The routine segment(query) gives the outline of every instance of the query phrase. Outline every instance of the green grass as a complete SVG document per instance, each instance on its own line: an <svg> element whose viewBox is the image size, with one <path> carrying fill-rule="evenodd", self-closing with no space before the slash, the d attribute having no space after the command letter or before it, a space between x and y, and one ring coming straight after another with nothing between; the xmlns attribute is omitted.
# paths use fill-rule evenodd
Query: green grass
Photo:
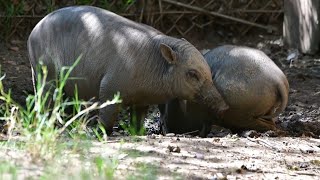
<svg viewBox="0 0 320 180"><path fill-rule="evenodd" d="M27 156L30 156L33 163L47 164L60 158L66 151L83 155L88 153L91 143L83 144L84 140L96 139L94 135L98 136L98 140L104 141L106 138L105 129L99 124L90 131L87 126L90 112L101 109L108 105L121 102L119 95L115 95L114 99L101 104L97 102L83 101L78 98L78 94L76 89L74 98L70 99L64 97L63 89L71 72L81 59L81 55L72 67L64 67L61 72L59 79L51 83L55 84L55 89L48 89L48 82L46 82L47 74L47 68L44 66L38 67L39 72L37 77L36 92L34 95L29 95L26 99L26 104L22 106L14 101L11 97L11 91L5 92L2 82L6 75L3 75L0 79L0 111L2 124L5 124L3 128L8 139L0 144L0 148L6 148L11 151L17 151L21 148ZM101 159L96 159L95 163L100 175L104 177L111 177L114 171L116 165L116 161L109 161ZM16 177L16 166L6 163L2 163L0 167L0 175L6 176L9 172L13 178ZM67 113L66 110L72 108L71 113Z"/></svg>
<svg viewBox="0 0 320 180"><path fill-rule="evenodd" d="M0 152L7 152L17 158L7 157L0 162L0 179L19 179L21 175L18 171L25 170L29 165L41 172L35 179L55 179L59 178L66 179L116 179L115 175L120 162L117 154L127 153L120 148L112 157L98 154L92 154L91 150L95 143L107 140L106 131L99 122L95 127L88 127L87 125L90 118L89 113L100 109L112 104L121 102L119 94L116 94L113 100L102 103L84 101L78 98L78 91L76 87L73 99L64 97L64 93L63 89L68 79L70 79L70 73L81 59L81 55L72 67L63 67L60 75L56 81L47 82L47 68L44 66L38 66L37 75L36 92L32 95L28 95L25 105L20 105L11 98L11 90L5 92L2 81L5 77L4 74L0 79L0 124L4 124L1 134L6 134L5 140L0 141ZM139 165L135 165L140 175L136 177L154 178L157 174L156 168ZM134 141L142 141L138 137L134 137ZM125 174L124 176L132 179L133 176ZM128 158L135 155L129 153ZM120 147L125 142L120 141ZM135 134L133 128L130 133ZM31 173L30 177L34 177ZM73 167L70 165L77 165Z"/></svg>
<svg viewBox="0 0 320 180"><path fill-rule="evenodd" d="M146 131L143 124L144 124L144 121L141 122L141 126L137 131L137 117L135 113L134 111L132 115L131 113L132 118L130 119L133 121L128 124L122 121L120 122L120 126L129 134L133 136L136 136L145 135Z"/></svg>
<svg viewBox="0 0 320 180"><path fill-rule="evenodd" d="M156 165L152 163L148 163L138 162L139 163L135 163L133 166L137 167L136 168L135 172L129 175L126 179L129 180L137 180L135 179L144 180L152 180L157 179L158 175L162 174L166 174L169 175L170 173L170 179L174 179L179 180L185 179L186 178L182 178L178 173L167 172L163 172L163 171L167 171L160 166L161 165Z"/></svg>
<svg viewBox="0 0 320 180"><path fill-rule="evenodd" d="M5 78L4 74L0 79L0 111L2 124L5 124L3 132L8 140L0 141L0 152L7 152L20 158L14 158L8 157L0 162L0 179L19 179L21 175L19 171L27 169L25 164L31 165L40 172L36 179L55 179L59 178L66 179L116 179L115 175L120 162L117 154L128 153L120 148L112 157L96 154L92 154L93 143L106 140L107 136L102 125L98 122L97 126L88 128L87 124L90 119L89 113L93 111L101 109L108 105L121 102L119 94L116 94L113 100L100 104L95 102L83 101L78 98L78 91L75 87L75 94L73 98L65 98L63 88L70 77L70 73L81 59L81 55L72 66L63 68L59 77L56 81L48 82L46 80L48 72L46 66L39 66L37 72L41 72L37 74L36 94L27 96L25 105L20 105L11 98L11 91L6 92L1 81ZM130 179L137 177L145 177L144 179L156 178L157 170L152 166L148 167L139 164L135 165L138 170L139 176L125 175ZM133 141L141 141L138 137L134 137ZM34 170L30 170L30 179ZM125 142L120 141L120 147ZM130 133L135 134L133 128ZM129 157L135 156L129 153ZM73 168L69 166L76 164Z"/></svg>
<svg viewBox="0 0 320 180"><path fill-rule="evenodd" d="M81 58L81 55L76 61L74 65L70 67L63 67L59 78L55 83L55 89L50 90L47 81L46 83L47 73L47 68L43 65L39 71L37 78L36 91L35 95L29 95L26 100L26 105L25 107L18 104L12 100L10 92L5 94L1 80L0 82L0 99L5 102L0 106L4 116L2 119L9 123L8 132L9 139L14 131L20 132L22 136L26 138L26 144L32 157L46 160L54 157L57 143L62 134L66 133L67 134L74 139L86 135L85 131L89 112L100 109L108 105L120 102L119 95L115 97L112 101L108 101L102 104L83 101L79 100L77 90L75 93L75 97L71 100L63 98L63 89L70 74ZM67 108L72 108L72 113L70 114L65 112ZM103 129L100 125L99 129Z"/></svg>
<svg viewBox="0 0 320 180"><path fill-rule="evenodd" d="M13 180L17 179L17 174L18 168L10 162L6 161L0 161L0 179L15 179Z"/></svg>
<svg viewBox="0 0 320 180"><path fill-rule="evenodd" d="M111 158L106 159L102 157L96 157L94 160L95 166L98 172L98 175L103 178L106 179L113 179L114 177L115 171L119 163L118 159L114 158L110 159Z"/></svg>
<svg viewBox="0 0 320 180"><path fill-rule="evenodd" d="M136 173L135 173L130 176L128 176L127 180L137 180L135 179L148 180L157 179L158 171L159 167L154 165L150 163L137 163L134 165L138 168L137 169Z"/></svg>

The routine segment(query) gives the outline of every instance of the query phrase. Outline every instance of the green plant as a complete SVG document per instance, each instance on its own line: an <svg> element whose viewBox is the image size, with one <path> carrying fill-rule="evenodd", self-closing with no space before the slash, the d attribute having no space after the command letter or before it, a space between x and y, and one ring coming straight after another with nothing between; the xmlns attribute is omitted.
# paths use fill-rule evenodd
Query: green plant
<svg viewBox="0 0 320 180"><path fill-rule="evenodd" d="M146 132L143 122L145 121L140 122L137 118L138 117L135 110L132 110L130 116L132 118L130 118L127 116L124 117L124 119L121 119L119 125L126 131L131 135L135 136L138 135L144 135ZM130 119L130 122L125 122L126 119ZM133 107L129 107L134 109L136 109Z"/></svg>
<svg viewBox="0 0 320 180"><path fill-rule="evenodd" d="M107 139L107 134L105 129L101 123L98 123L97 127L95 128L93 128L93 130L95 134L99 141L106 141ZM98 132L101 131L101 133Z"/></svg>
<svg viewBox="0 0 320 180"><path fill-rule="evenodd" d="M159 167L156 166L150 163L136 163L135 165L137 169L135 174L133 174L127 177L128 180L141 179L145 180L152 179L157 179L158 171Z"/></svg>
<svg viewBox="0 0 320 180"><path fill-rule="evenodd" d="M97 157L94 159L94 163L100 177L102 177L104 179L113 179L115 171L119 163L118 159L114 158L109 159L109 158L106 159L101 157Z"/></svg>
<svg viewBox="0 0 320 180"><path fill-rule="evenodd" d="M12 180L18 179L17 174L17 169L18 171L17 167L16 167L10 163L6 161L2 161L1 163L0 161L0 179L14 179Z"/></svg>
<svg viewBox="0 0 320 180"><path fill-rule="evenodd" d="M63 134L68 134L74 139L84 134L79 131L87 122L88 118L88 114L92 111L100 109L112 104L120 102L119 93L112 101L108 101L104 103L80 101L77 96L77 89L75 93L75 97L71 100L64 98L63 89L69 77L71 72L80 60L81 55L71 67L63 67L58 80L54 82L47 82L47 68L44 66L39 67L35 89L36 89L35 95L29 95L26 100L26 106L24 107L15 102L11 98L11 94L5 92L1 81L4 77L0 78L0 100L5 101L0 105L0 109L3 115L2 119L6 121L10 125L7 133L10 137L13 131L18 131L26 139L25 143L29 153L34 160L41 160L52 159L62 147L59 141ZM71 115L65 112L67 108L72 108ZM50 87L51 83L55 83L55 88ZM76 128L76 131L71 131Z"/></svg>

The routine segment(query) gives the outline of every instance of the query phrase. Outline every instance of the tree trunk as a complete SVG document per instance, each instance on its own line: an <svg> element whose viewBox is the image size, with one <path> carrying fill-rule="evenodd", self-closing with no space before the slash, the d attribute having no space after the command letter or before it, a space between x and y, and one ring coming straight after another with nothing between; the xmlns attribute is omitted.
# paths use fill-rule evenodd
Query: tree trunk
<svg viewBox="0 0 320 180"><path fill-rule="evenodd" d="M291 48L299 49L303 53L310 54L314 54L319 50L320 38L319 13L320 14L320 0L284 0L284 19L283 30L284 42Z"/></svg>

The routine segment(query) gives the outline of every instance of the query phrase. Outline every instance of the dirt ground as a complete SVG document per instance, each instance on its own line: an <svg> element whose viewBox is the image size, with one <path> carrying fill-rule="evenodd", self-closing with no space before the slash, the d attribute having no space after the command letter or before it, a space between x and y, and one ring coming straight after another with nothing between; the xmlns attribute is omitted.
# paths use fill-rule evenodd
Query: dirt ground
<svg viewBox="0 0 320 180"><path fill-rule="evenodd" d="M265 179L320 179L320 143L319 139L320 133L320 55L311 56L305 55L299 55L297 59L291 63L286 60L289 53L283 46L280 36L272 36L256 35L251 37L233 38L225 39L215 38L211 41L197 40L191 41L200 49L209 49L224 44L232 44L245 45L263 50L286 74L290 84L289 102L285 112L281 114L277 122L279 127L290 132L291 137L278 137L270 138L263 134L258 138L242 137L225 133L223 137L205 138L201 139L194 137L165 137L154 135L142 137L140 142L132 142L130 140L121 147L139 153L134 158L125 153L120 159L120 164L117 172L120 176L127 171L134 172L129 163L141 161L147 163L156 164L156 168L160 175L161 179L173 179L173 174L190 179ZM0 51L1 73L5 73L4 86L12 90L13 99L22 104L25 102L26 95L33 92L30 67L25 42L20 40L13 40L7 43L0 43ZM113 149L119 148L119 142L110 140L108 147L98 143L92 148L101 149L111 157Z"/></svg>
<svg viewBox="0 0 320 180"><path fill-rule="evenodd" d="M90 141L90 147L83 156L78 152L66 152L60 157L54 158L58 164L44 166L40 164L35 164L31 162L31 158L23 150L1 149L0 153L1 161L8 161L13 163L19 167L17 179L37 179L46 172L52 174L51 178L47 177L41 179L79 179L77 178L71 178L70 175L80 176L81 172L86 171L83 165L91 167L95 165L90 160L90 158L98 157L109 158L118 162L114 175L114 179L208 179L212 180L225 179L319 179L320 175L320 140L312 138L292 138L288 137L278 138L240 138L237 136L228 136L221 138L196 138L174 137L164 137L160 135L150 135L152 136L134 137L117 137L109 138L108 142L102 142ZM2 176L3 179L9 179L10 176Z"/></svg>

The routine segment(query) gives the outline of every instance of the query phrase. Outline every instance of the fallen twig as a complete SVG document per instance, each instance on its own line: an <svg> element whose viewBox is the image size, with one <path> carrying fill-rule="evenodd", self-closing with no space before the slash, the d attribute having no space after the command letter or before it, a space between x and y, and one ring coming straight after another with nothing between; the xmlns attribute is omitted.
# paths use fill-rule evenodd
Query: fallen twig
<svg viewBox="0 0 320 180"><path fill-rule="evenodd" d="M185 34L186 34L194 28L194 26L198 26L198 27L203 28L201 27L202 25L199 26L197 23L194 23L194 21L199 15L200 14L195 14L197 15L194 15L191 19L193 23L192 24L184 33ZM206 4L202 7L205 8L206 8L214 2L214 0L209 1L207 4ZM209 21L209 24L213 23L211 22L213 21Z"/></svg>
<svg viewBox="0 0 320 180"><path fill-rule="evenodd" d="M279 151L281 150L273 146L267 142L261 139L258 139L247 137L248 140L252 142L259 143L257 144L263 145L277 151Z"/></svg>
<svg viewBox="0 0 320 180"><path fill-rule="evenodd" d="M183 135L187 135L195 133L199 131L200 130L194 130L194 131L183 133Z"/></svg>
<svg viewBox="0 0 320 180"><path fill-rule="evenodd" d="M175 25L184 15L185 14L181 14L176 20L177 21L173 22L173 26L168 30L167 30L165 34L168 34L174 27L175 29Z"/></svg>
<svg viewBox="0 0 320 180"><path fill-rule="evenodd" d="M269 30L272 30L277 31L278 29L276 27L268 25L268 26L263 25L255 23L245 20L226 15L211 11L209 11L205 9L199 7L191 6L190 5L179 2L178 2L171 0L162 0L165 2L173 4L179 6L191 9L202 12L208 14L216 16L227 19L231 20L245 24L251 25L257 27Z"/></svg>
<svg viewBox="0 0 320 180"><path fill-rule="evenodd" d="M16 32L18 27L23 21L23 19L20 19L18 23L16 23L13 29L12 31L11 29L11 33L8 35L7 35L6 39L10 39L12 35Z"/></svg>
<svg viewBox="0 0 320 180"><path fill-rule="evenodd" d="M245 9L236 9L234 10L229 11L232 12L237 12L252 13L283 13L283 10L282 9L278 10L257 10L251 9L253 10Z"/></svg>

